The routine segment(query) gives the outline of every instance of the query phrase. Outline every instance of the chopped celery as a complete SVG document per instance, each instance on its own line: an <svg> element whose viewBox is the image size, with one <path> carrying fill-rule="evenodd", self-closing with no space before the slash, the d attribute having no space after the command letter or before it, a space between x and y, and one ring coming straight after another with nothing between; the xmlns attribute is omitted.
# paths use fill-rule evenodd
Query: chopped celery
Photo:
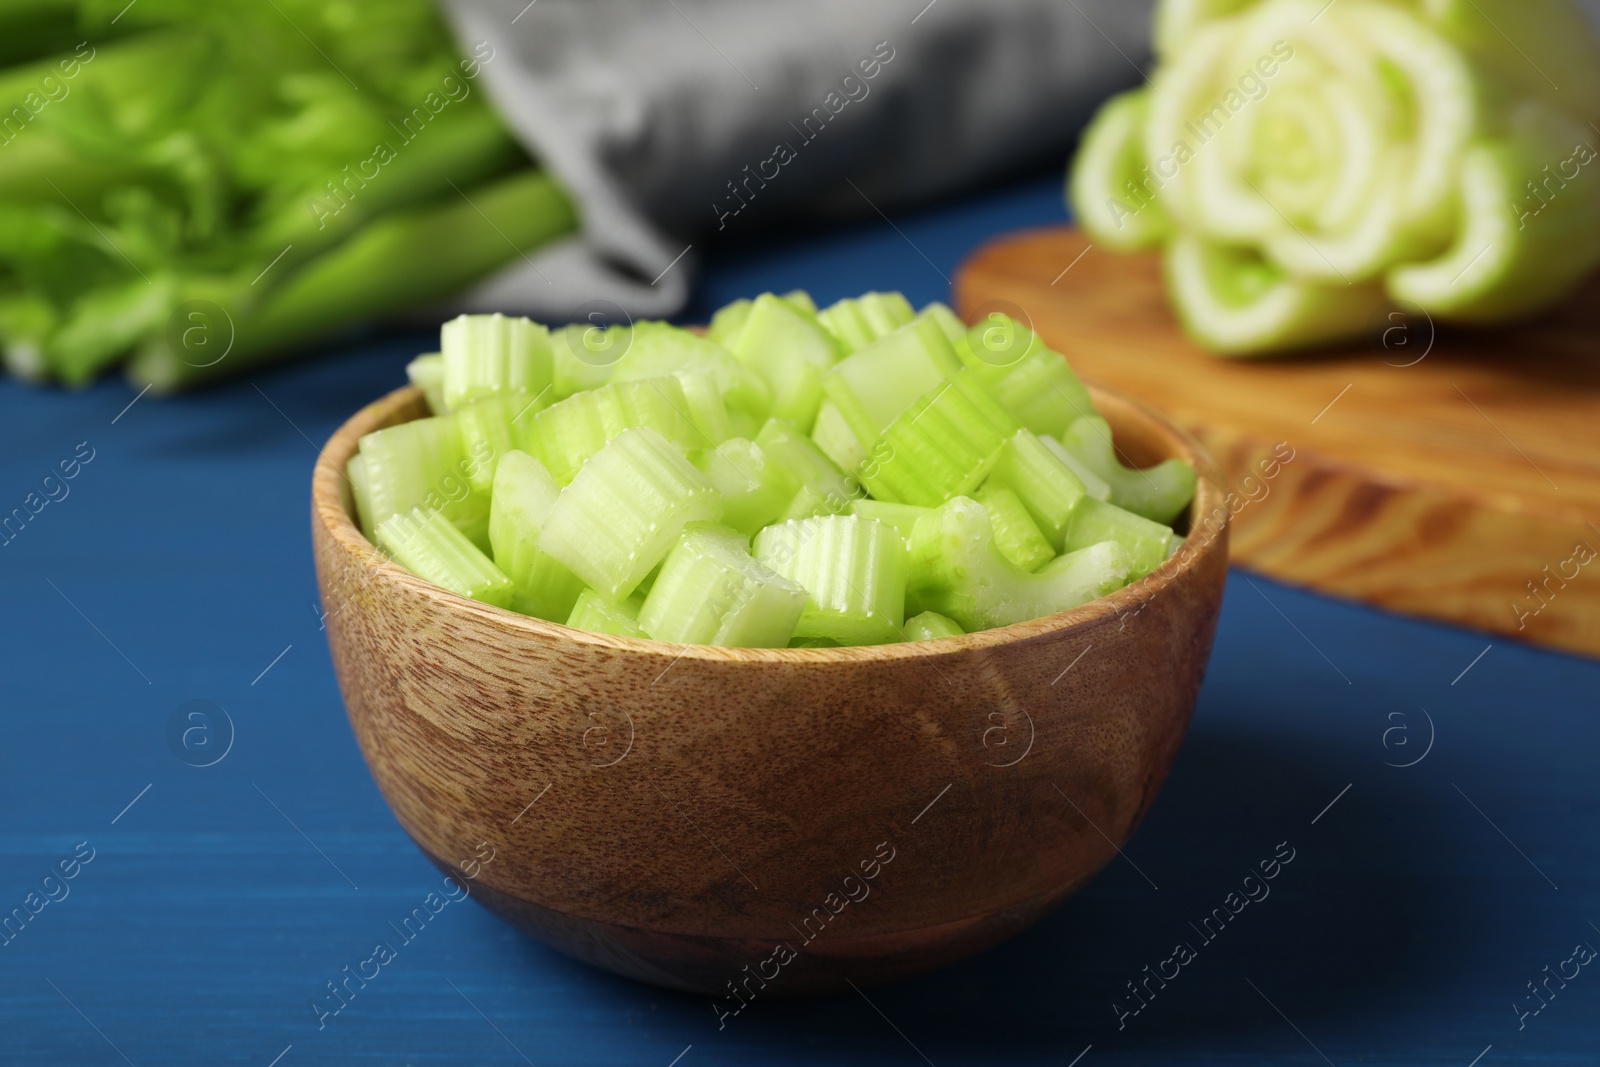
<svg viewBox="0 0 1600 1067"><path fill-rule="evenodd" d="M1025 571L1034 571L1054 558L1056 554L1016 494L1010 489L998 484L986 484L975 497L987 509L997 546L1006 557Z"/></svg>
<svg viewBox="0 0 1600 1067"><path fill-rule="evenodd" d="M600 633L638 638L649 637L638 623L638 616L643 600L637 596L621 602L616 602L609 600L593 589L585 589L578 597L565 625L570 627Z"/></svg>
<svg viewBox="0 0 1600 1067"><path fill-rule="evenodd" d="M923 396L957 373L961 364L952 345L936 318L925 314L843 359L821 378L824 391L860 441L874 441L888 425Z"/></svg>
<svg viewBox="0 0 1600 1067"><path fill-rule="evenodd" d="M730 414L737 411L758 420L766 418L772 406L772 391L760 373L742 363L718 343L663 322L643 321L632 325L626 350L614 366L611 381L616 382L696 373L708 374L714 379Z"/></svg>
<svg viewBox="0 0 1600 1067"><path fill-rule="evenodd" d="M363 436L358 444L364 463L371 512L368 518L372 530L394 515L406 513L417 507L442 514L478 545L487 546L488 498L472 488L473 475L491 458L485 451L466 452L456 416L433 416L378 430Z"/></svg>
<svg viewBox="0 0 1600 1067"><path fill-rule="evenodd" d="M819 449L842 470L854 470L865 457L866 450L844 419L836 405L831 401L823 399L816 414L811 434L812 439Z"/></svg>
<svg viewBox="0 0 1600 1067"><path fill-rule="evenodd" d="M1111 500L1111 486L1073 453L1057 437L1039 436L1040 442L1076 475L1083 484L1087 495L1099 500L1106 501Z"/></svg>
<svg viewBox="0 0 1600 1067"><path fill-rule="evenodd" d="M503 608L510 606L513 593L511 581L466 536L438 511L413 508L410 512L393 515L378 525L377 533L378 542L394 560L419 577L464 596Z"/></svg>
<svg viewBox="0 0 1600 1067"><path fill-rule="evenodd" d="M1078 417L1095 413L1088 392L1062 356L1046 347L1034 332L1007 316L997 313L972 328L955 348L966 367L981 381L998 403L1024 426L1039 436L1059 434Z"/></svg>
<svg viewBox="0 0 1600 1067"><path fill-rule="evenodd" d="M916 523L921 517L929 513L932 509L927 507L868 499L861 499L854 502L851 512L863 518L884 523L896 529L909 546L911 536Z"/></svg>
<svg viewBox="0 0 1600 1067"><path fill-rule="evenodd" d="M515 590L509 607L521 613L559 622L567 619L585 583L539 547L539 533L561 490L552 476L535 458L521 451L510 451L501 457L493 482L489 534L495 564L509 577Z"/></svg>
<svg viewBox="0 0 1600 1067"><path fill-rule="evenodd" d="M741 299L724 306L714 313L706 331L706 337L732 352L752 310L753 300Z"/></svg>
<svg viewBox="0 0 1600 1067"><path fill-rule="evenodd" d="M762 374L771 387L773 398L772 415L805 430L810 430L822 399L821 375L838 361L840 354L834 338L818 324L814 316L797 310L791 303L770 293L757 298L750 306L736 337L727 345L736 357Z"/></svg>
<svg viewBox="0 0 1600 1067"><path fill-rule="evenodd" d="M1064 542L1064 550L1069 553L1103 542L1116 542L1126 551L1132 580L1142 577L1159 567L1168 557L1177 539L1173 531L1168 527L1111 504L1084 497L1074 509Z"/></svg>
<svg viewBox="0 0 1600 1067"><path fill-rule="evenodd" d="M446 413L443 388L443 358L441 353L431 353L417 356L407 364L406 371L408 380L412 385L422 389L431 414L438 415Z"/></svg>
<svg viewBox="0 0 1600 1067"><path fill-rule="evenodd" d="M609 381L613 366L622 355L630 336L626 328L612 327L575 323L551 334L553 360L553 393L556 399L562 399L584 390L597 388Z"/></svg>
<svg viewBox="0 0 1600 1067"><path fill-rule="evenodd" d="M465 403L502 393L541 394L553 384L553 353L548 329L525 318L514 318L497 313L489 315L462 315L444 324L441 330L441 349L444 372L444 401L451 411Z"/></svg>
<svg viewBox="0 0 1600 1067"><path fill-rule="evenodd" d="M762 528L781 519L801 486L792 473L769 457L757 443L741 438L735 438L723 442L715 448L696 453L695 463L721 495L724 503L723 522L749 538Z"/></svg>
<svg viewBox="0 0 1600 1067"><path fill-rule="evenodd" d="M906 593L907 611L935 611L952 619L971 633L1053 614L1081 605L1124 586L1131 567L1124 549L1110 541L1058 559L1036 573L1026 572L1007 559L996 545L986 508L970 498L957 497L918 522L910 551L910 574Z"/></svg>
<svg viewBox="0 0 1600 1067"><path fill-rule="evenodd" d="M1035 435L1026 429L1020 429L1007 442L994 466L991 478L993 484L1011 489L1018 497L1052 547L1058 551L1062 548L1073 513L1079 501L1086 496L1085 485L1067 465Z"/></svg>
<svg viewBox="0 0 1600 1067"><path fill-rule="evenodd" d="M886 427L858 469L861 481L875 498L882 500L934 507L957 495L971 492L979 485L1001 454L1007 438L1016 428L1016 424L965 370L940 382Z"/></svg>
<svg viewBox="0 0 1600 1067"><path fill-rule="evenodd" d="M817 314L818 321L839 341L844 351L854 352L884 337L914 320L915 313L903 294L870 292L857 298L843 299Z"/></svg>
<svg viewBox="0 0 1600 1067"><path fill-rule="evenodd" d="M1196 487L1196 477L1192 468L1182 460L1173 458L1145 470L1125 468L1117 456L1109 424L1102 417L1090 416L1076 420L1062 436L1063 446L1109 485L1111 503L1159 523L1169 524L1179 516L1192 500Z"/></svg>
<svg viewBox="0 0 1600 1067"><path fill-rule="evenodd" d="M723 504L714 487L686 458L678 447L650 428L627 429L587 460L546 516L539 546L611 600L627 598L664 557L688 522L719 520Z"/></svg>
<svg viewBox="0 0 1600 1067"><path fill-rule="evenodd" d="M673 376L615 383L575 394L534 415L532 431L527 440L528 450L537 456L561 485L571 481L584 462L627 428L648 427L686 450L700 446L702 439L690 419L681 381Z"/></svg>
<svg viewBox="0 0 1600 1067"><path fill-rule="evenodd" d="M804 588L809 597L794 631L796 637L825 638L849 645L882 644L904 639L902 630L907 572L906 546L897 530L883 524L852 515L826 515L766 527L755 539L755 555L762 563Z"/></svg>
<svg viewBox="0 0 1600 1067"><path fill-rule="evenodd" d="M445 326L442 354L417 357L407 376L450 400L450 411L367 434L347 466L348 505L365 531L404 566L453 590L524 614L602 633L729 647L820 648L937 639L1056 613L1112 591L1169 559L1179 540L1162 520L1179 514L1194 491L1193 473L1176 460L1139 472L1121 466L1080 382L1024 325L1000 314L969 331L944 304L931 304L915 315L899 294L873 294L829 308L825 330L805 294L766 295L719 310L712 340L655 321L608 328L572 325L551 337L546 359L527 358L543 328L501 316L465 316Z"/></svg>
<svg viewBox="0 0 1600 1067"><path fill-rule="evenodd" d="M375 529L371 521L372 508L366 473L366 459L358 452L347 462L345 474L351 490L351 501L358 527L370 540L373 536Z"/></svg>
<svg viewBox="0 0 1600 1067"><path fill-rule="evenodd" d="M485 493L490 491L499 459L514 449L521 449L529 439L533 424L533 416L543 405L548 392L537 396L517 392L490 396L458 406L454 414L459 426L463 443L469 454L486 457L469 471L469 480L475 490Z"/></svg>
<svg viewBox="0 0 1600 1067"><path fill-rule="evenodd" d="M667 557L637 617L641 628L656 640L737 647L785 647L807 603L807 593L801 586L777 574L750 555L746 535L713 523L690 523Z"/></svg>
<svg viewBox="0 0 1600 1067"><path fill-rule="evenodd" d="M822 514L836 514L848 510L851 502L864 494L859 484L844 473L806 437L789 424L777 419L769 419L755 439L770 460L786 471L800 487L784 513L784 518L793 519Z"/></svg>
<svg viewBox="0 0 1600 1067"><path fill-rule="evenodd" d="M966 632L952 619L933 611L925 611L907 620L905 626L907 641L922 641L962 635Z"/></svg>

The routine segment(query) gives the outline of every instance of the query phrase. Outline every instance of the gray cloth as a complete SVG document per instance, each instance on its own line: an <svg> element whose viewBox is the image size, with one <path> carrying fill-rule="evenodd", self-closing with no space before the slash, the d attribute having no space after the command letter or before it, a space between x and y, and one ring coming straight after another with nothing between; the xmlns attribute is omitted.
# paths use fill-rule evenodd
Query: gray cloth
<svg viewBox="0 0 1600 1067"><path fill-rule="evenodd" d="M598 310L654 317L673 313L687 300L697 250L711 234L754 225L764 217L875 215L956 192L1038 161L1066 161L1079 129L1107 94L1139 81L1149 53L1149 0L794 0L441 0L465 52L486 41L494 50L479 79L514 132L572 193L582 216L581 236L546 249L474 291L460 305L465 310L511 310L560 321Z"/></svg>

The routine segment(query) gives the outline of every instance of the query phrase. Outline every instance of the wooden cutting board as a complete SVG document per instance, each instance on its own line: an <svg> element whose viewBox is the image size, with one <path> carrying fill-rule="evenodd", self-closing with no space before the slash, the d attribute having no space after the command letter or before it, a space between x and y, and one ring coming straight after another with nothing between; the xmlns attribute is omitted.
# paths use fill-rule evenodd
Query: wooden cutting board
<svg viewBox="0 0 1600 1067"><path fill-rule="evenodd" d="M1398 311L1372 322L1367 343L1290 359L1236 362L1206 354L1185 338L1168 308L1155 255L1125 255L1094 247L1074 228L1056 228L1009 235L984 246L963 265L953 285L957 309L969 323L996 309L1025 319L1083 375L1119 387L1172 416L1210 448L1234 485L1233 557L1239 564L1285 581L1387 608L1590 655L1600 653L1600 278L1552 316L1513 329L1472 333L1438 329L1420 312Z"/></svg>

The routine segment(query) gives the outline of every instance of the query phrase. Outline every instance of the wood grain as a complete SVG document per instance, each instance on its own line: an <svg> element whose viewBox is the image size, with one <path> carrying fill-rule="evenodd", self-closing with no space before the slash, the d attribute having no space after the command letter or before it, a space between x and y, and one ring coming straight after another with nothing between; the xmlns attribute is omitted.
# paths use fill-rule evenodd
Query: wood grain
<svg viewBox="0 0 1600 1067"><path fill-rule="evenodd" d="M473 895L501 917L564 952L622 975L720 997L786 997L893 979L968 955L1021 930L1094 875L1147 812L1183 737L1210 650L1226 570L1227 517L1217 468L1190 437L1129 401L1103 390L1095 393L1123 448L1149 459L1181 454L1202 474L1187 546L1149 577L1105 599L1056 616L935 642L843 649L731 649L679 645L586 633L465 600L400 570L370 545L351 522L341 471L361 434L423 414L420 393L407 388L363 410L330 439L313 474L313 543L330 647L350 721L371 773L405 830L442 869L487 843L495 855L473 884ZM795 956L770 963L781 944Z"/></svg>
<svg viewBox="0 0 1600 1067"><path fill-rule="evenodd" d="M1596 656L1600 646L1600 562L1582 562L1600 549L1600 281L1556 314L1514 329L1473 333L1436 330L1424 314L1402 310L1371 322L1369 344L1292 358L1258 362L1221 360L1189 343L1169 312L1155 255L1124 255L1093 247L1075 229L1054 228L1009 235L985 246L965 263L954 284L958 311L970 322L996 308L1022 315L1084 375L1138 395L1191 431L1217 457L1235 494L1234 560L1285 581L1393 609ZM1270 479L1260 469L1281 442L1294 454Z"/></svg>

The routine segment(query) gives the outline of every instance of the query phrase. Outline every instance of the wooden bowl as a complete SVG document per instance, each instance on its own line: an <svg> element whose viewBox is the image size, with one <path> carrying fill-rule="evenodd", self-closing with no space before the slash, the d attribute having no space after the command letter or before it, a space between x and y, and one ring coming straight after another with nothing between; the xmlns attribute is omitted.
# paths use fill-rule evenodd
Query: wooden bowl
<svg viewBox="0 0 1600 1067"><path fill-rule="evenodd" d="M922 643L835 649L737 649L680 645L581 632L460 598L391 564L356 528L342 471L362 434L427 414L421 393L408 387L367 406L333 435L314 468L312 539L332 658L354 733L381 793L422 851L501 918L557 950L623 976L718 997L719 1015L756 998L795 996L893 980L968 956L1020 931L1081 886L1113 856L1149 808L1178 748L1199 689L1217 620L1226 568L1228 514L1217 466L1189 436L1121 395L1099 387L1092 391L1123 452L1141 464L1176 455L1195 465L1200 481L1187 546L1155 573L1111 596L1071 611L990 631Z"/></svg>

